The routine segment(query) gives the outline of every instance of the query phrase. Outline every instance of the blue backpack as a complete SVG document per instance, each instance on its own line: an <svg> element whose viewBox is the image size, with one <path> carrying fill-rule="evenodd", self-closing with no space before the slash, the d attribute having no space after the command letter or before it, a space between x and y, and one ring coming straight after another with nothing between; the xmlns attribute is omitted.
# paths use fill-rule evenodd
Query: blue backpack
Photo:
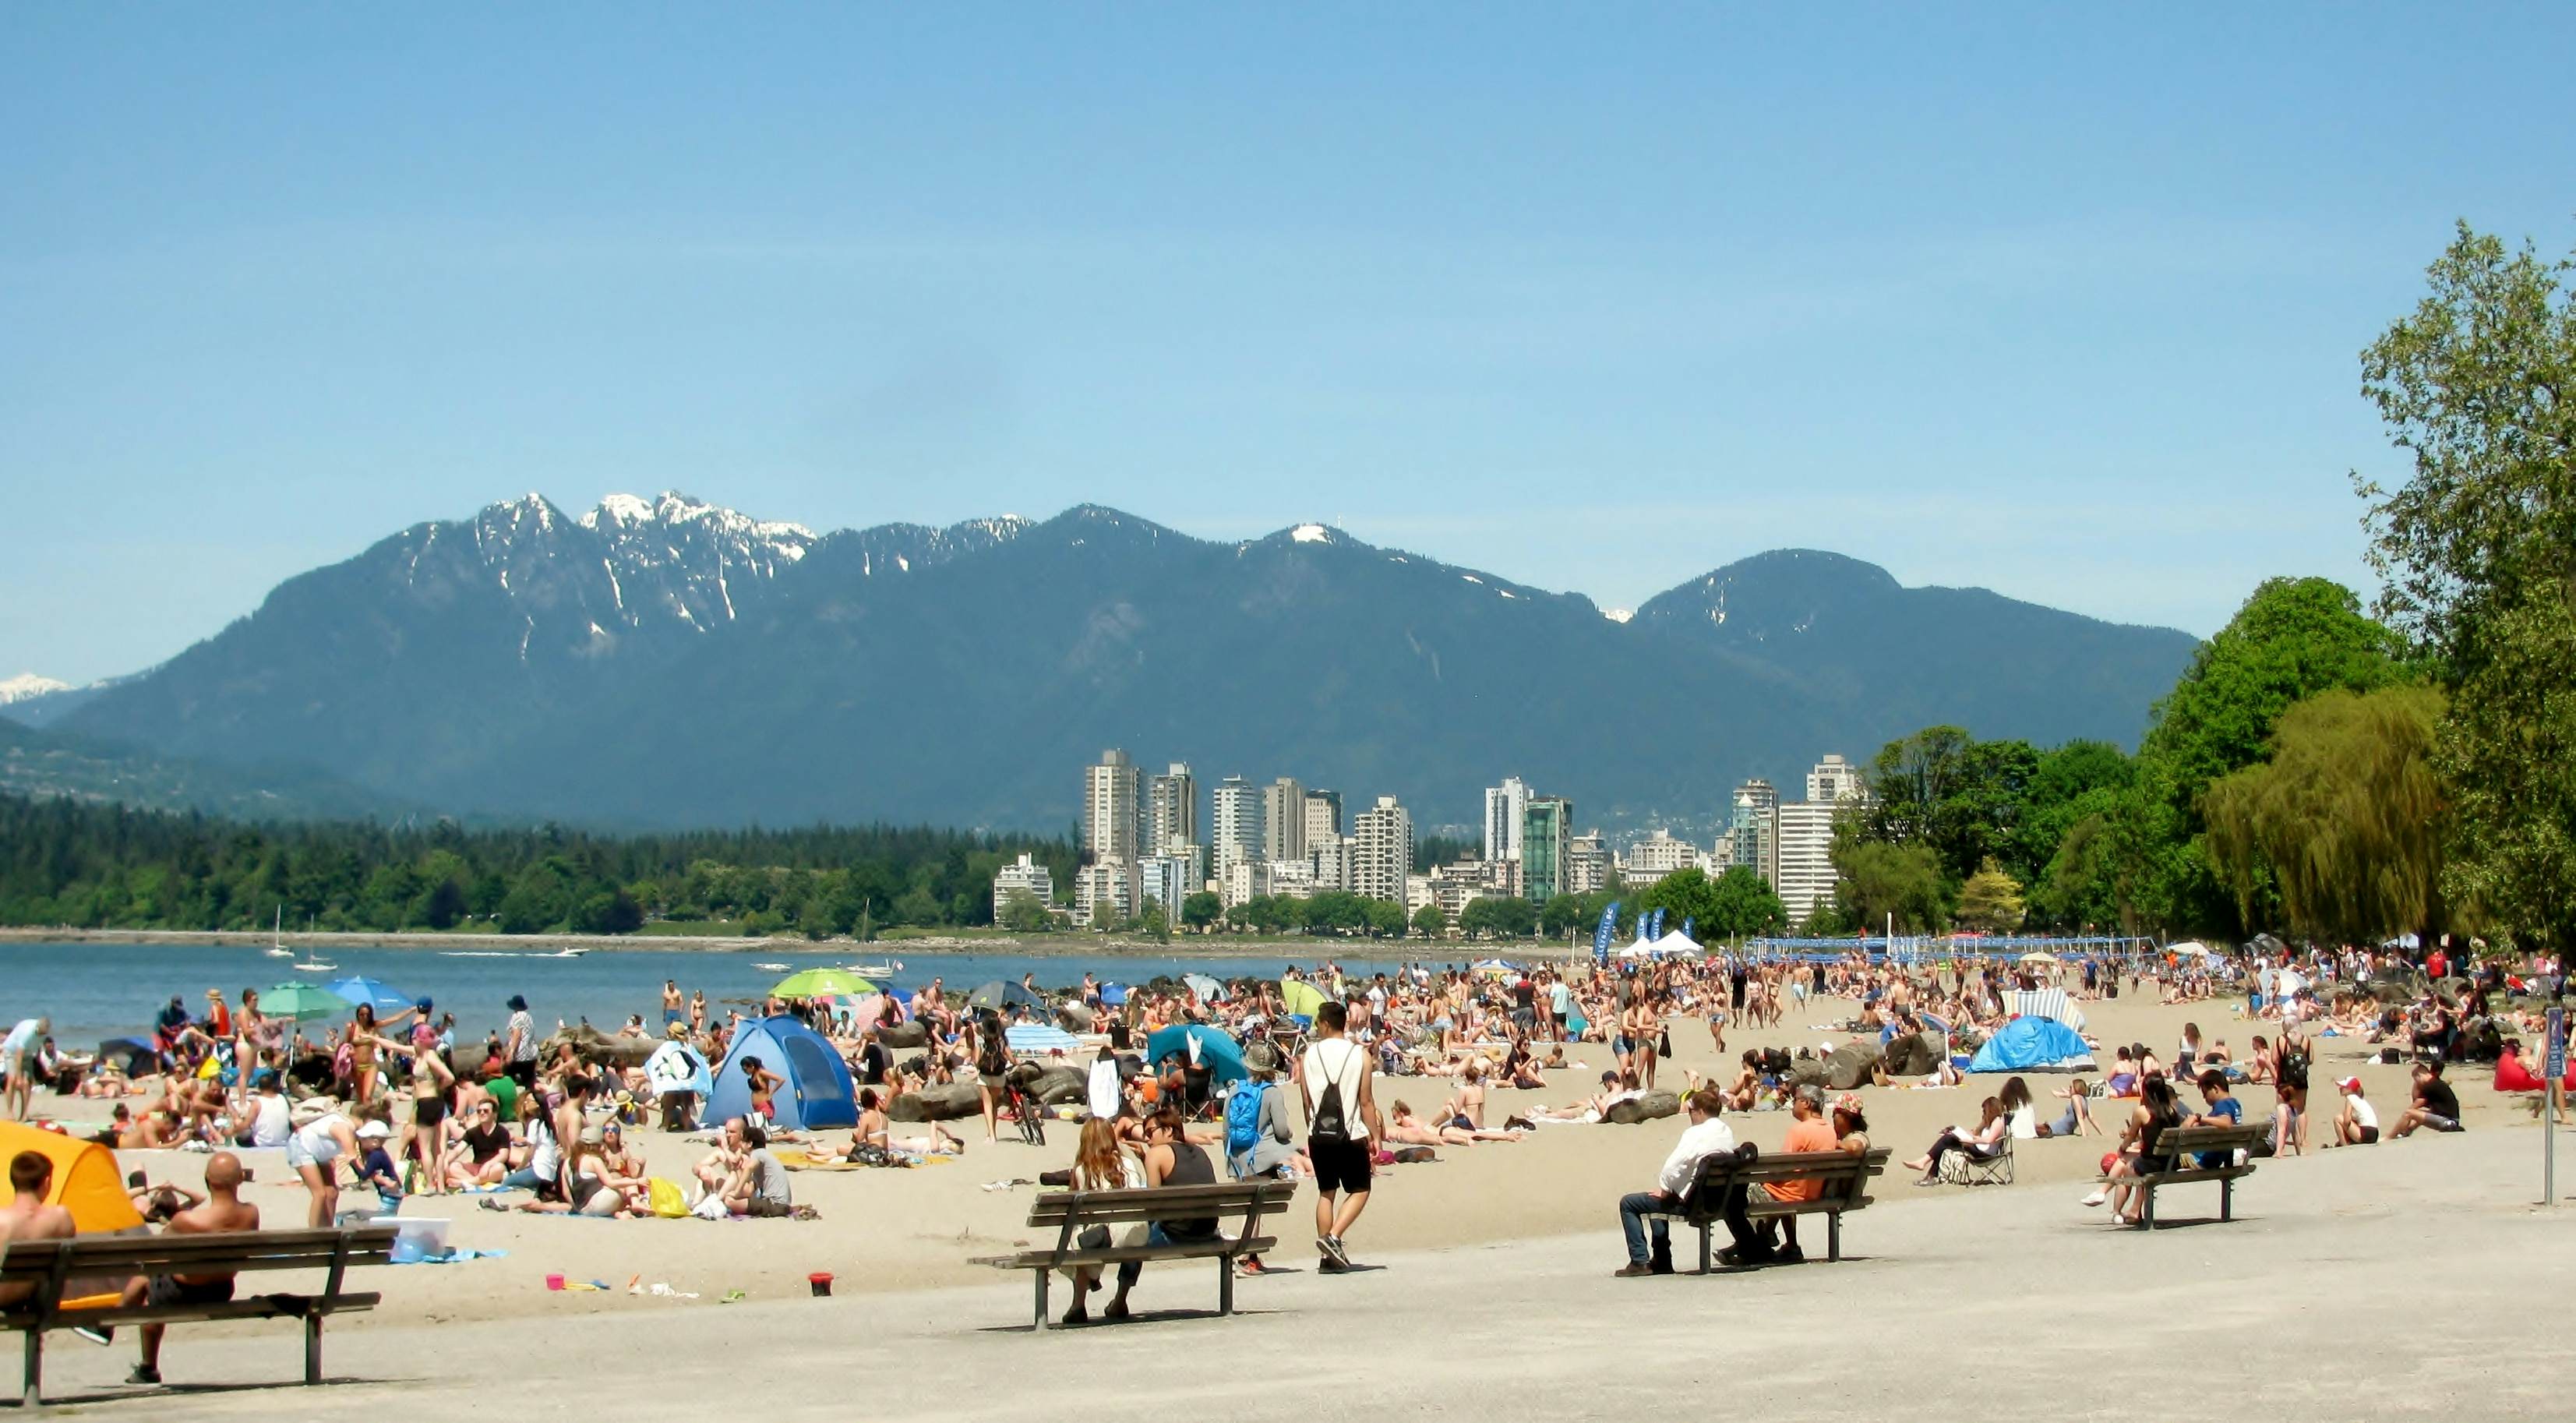
<svg viewBox="0 0 2576 1423"><path fill-rule="evenodd" d="M1263 1084L1247 1079L1236 1083L1229 1096L1226 1107L1226 1151L1229 1156L1239 1156L1252 1150L1259 1138L1260 1109L1264 1090Z"/></svg>

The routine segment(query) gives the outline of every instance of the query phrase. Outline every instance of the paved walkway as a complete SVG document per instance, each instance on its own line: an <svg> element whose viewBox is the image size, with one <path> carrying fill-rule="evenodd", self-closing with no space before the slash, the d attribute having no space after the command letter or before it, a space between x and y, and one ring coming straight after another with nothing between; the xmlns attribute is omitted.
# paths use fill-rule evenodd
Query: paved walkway
<svg viewBox="0 0 2576 1423"><path fill-rule="evenodd" d="M603 1311L529 1327L471 1322L334 1329L328 1359L344 1382L314 1393L276 1384L297 1373L295 1330L174 1331L165 1373L212 1386L150 1393L117 1385L132 1356L55 1336L52 1392L100 1417L437 1416L1026 1419L1102 1416L1151 1398L1157 1417L1263 1420L1454 1414L1492 1420L1850 1417L2134 1418L2181 1412L2280 1418L2570 1416L2576 1348L2551 1302L2576 1266L2576 1202L2537 1210L2539 1133L2521 1129L2429 1138L2266 1165L2240 1189L2238 1224L2185 1224L2150 1236L2115 1230L2065 1192L1918 1190L1893 1180L1845 1232L1855 1259L1723 1276L1621 1281L1612 1201L1597 1235L1455 1251L1403 1253L1359 1229L1353 1249L1385 1267L1335 1279L1302 1270L1240 1285L1244 1317L1215 1320L1210 1266L1149 1271L1135 1303L1176 1314L1033 1337L1025 1275L982 1288L905 1295ZM2184 1373L2243 1399L2186 1408L2169 1385ZM2186 1222L2215 1207L2214 1187L2171 1193L2159 1209ZM2531 1322L2499 1337L2503 1315Z"/></svg>

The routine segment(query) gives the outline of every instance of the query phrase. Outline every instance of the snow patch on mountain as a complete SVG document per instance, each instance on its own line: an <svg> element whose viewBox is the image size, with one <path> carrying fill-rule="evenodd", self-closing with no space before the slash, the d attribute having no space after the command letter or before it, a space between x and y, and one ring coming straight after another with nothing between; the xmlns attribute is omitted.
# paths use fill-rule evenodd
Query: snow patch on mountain
<svg viewBox="0 0 2576 1423"><path fill-rule="evenodd" d="M0 681L0 706L36 697L71 690L71 684L32 673L24 673Z"/></svg>

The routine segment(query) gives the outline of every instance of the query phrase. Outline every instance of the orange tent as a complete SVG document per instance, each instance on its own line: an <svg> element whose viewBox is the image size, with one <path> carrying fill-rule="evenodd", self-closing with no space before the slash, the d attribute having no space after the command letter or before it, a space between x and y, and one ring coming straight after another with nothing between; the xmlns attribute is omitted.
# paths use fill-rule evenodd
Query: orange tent
<svg viewBox="0 0 2576 1423"><path fill-rule="evenodd" d="M72 1214L79 1234L142 1233L144 1223L123 1183L112 1150L95 1142L12 1123L0 1123L0 1206L15 1199L5 1169L21 1152L35 1151L51 1159L54 1167L48 1193L49 1203L64 1206ZM90 1292L76 1296L67 1288L66 1308L101 1307L117 1303L123 1284L121 1280L80 1279L73 1284Z"/></svg>
<svg viewBox="0 0 2576 1423"><path fill-rule="evenodd" d="M0 1123L0 1206L9 1203L15 1195L6 1178L6 1165L22 1152L33 1151L48 1157L54 1165L48 1201L70 1210L80 1233L112 1233L139 1228L143 1223L126 1190L112 1150L94 1142L17 1124Z"/></svg>

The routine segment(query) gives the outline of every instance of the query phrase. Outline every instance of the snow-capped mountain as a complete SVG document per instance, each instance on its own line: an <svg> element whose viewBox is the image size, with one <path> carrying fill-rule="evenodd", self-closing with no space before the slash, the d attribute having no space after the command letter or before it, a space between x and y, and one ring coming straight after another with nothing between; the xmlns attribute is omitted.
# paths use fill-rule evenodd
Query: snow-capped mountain
<svg viewBox="0 0 2576 1423"><path fill-rule="evenodd" d="M2195 645L2181 632L2116 626L1967 589L1907 589L1873 566L1810 551L1758 555L1657 596L1624 620L1585 599L1368 543L1318 522L1235 543L1198 539L1117 510L1084 504L1039 523L1007 515L939 528L897 523L826 534L671 494L611 497L577 517L534 495L402 531L348 560L284 582L249 616L145 675L91 692L64 728L210 762L300 762L410 805L589 822L681 824L884 819L1047 828L1076 814L1079 769L1109 745L1218 776L1292 774L1355 797L1396 793L1424 824L1472 822L1479 788L1512 773L1576 798L1587 825L1659 809L1707 811L1748 774L1790 784L1825 750L1863 757L1891 738L1946 720L1994 737L2133 739Z"/></svg>
<svg viewBox="0 0 2576 1423"><path fill-rule="evenodd" d="M71 690L71 684L32 673L23 673L0 681L0 706L33 698Z"/></svg>

